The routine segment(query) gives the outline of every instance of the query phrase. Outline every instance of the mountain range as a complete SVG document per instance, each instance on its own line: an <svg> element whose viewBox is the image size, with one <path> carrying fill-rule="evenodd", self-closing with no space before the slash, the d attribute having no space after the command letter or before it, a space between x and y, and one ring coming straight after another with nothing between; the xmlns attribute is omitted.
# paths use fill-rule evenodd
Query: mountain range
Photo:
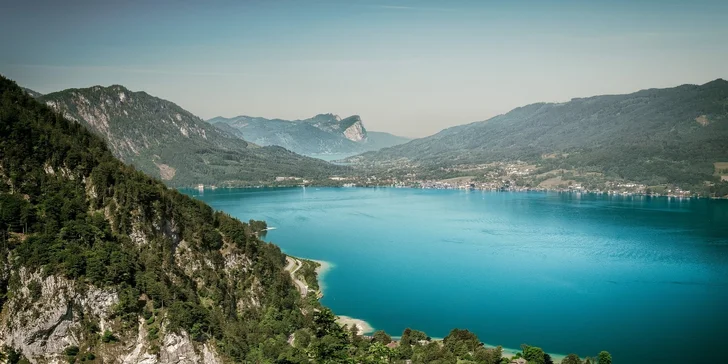
<svg viewBox="0 0 728 364"><path fill-rule="evenodd" d="M517 108L505 114L483 121L448 128L434 135L382 150L353 157L348 160L365 169L384 170L399 174L416 173L424 178L463 175L477 175L483 166L495 162L520 162L532 164L535 170L544 174L550 171L572 171L576 174L598 176L604 180L617 179L653 185L673 183L696 189L719 180L715 170L716 163L728 161L728 82L719 79L702 85L685 85L664 89L648 89L625 95L607 95L573 99L563 103L537 103Z"/></svg>
<svg viewBox="0 0 728 364"><path fill-rule="evenodd" d="M342 118L333 114L320 114L308 119L298 120L267 119L259 117L241 116L231 118L217 117L207 121L222 130L259 145L278 145L297 153L310 156L355 154L389 147L407 142L409 139L382 132L368 132L364 126L361 119L358 115Z"/></svg>
<svg viewBox="0 0 728 364"><path fill-rule="evenodd" d="M105 139L114 155L123 161L133 165L149 175L161 179L171 186L182 187L200 184L211 185L245 185L269 183L279 176L292 176L313 179L322 178L345 171L344 167L332 165L317 159L305 157L279 147L261 147L222 131L173 103L150 95L144 92L133 92L119 84L107 87L98 86L78 89L70 89L43 95L27 92L69 119L80 123Z"/></svg>

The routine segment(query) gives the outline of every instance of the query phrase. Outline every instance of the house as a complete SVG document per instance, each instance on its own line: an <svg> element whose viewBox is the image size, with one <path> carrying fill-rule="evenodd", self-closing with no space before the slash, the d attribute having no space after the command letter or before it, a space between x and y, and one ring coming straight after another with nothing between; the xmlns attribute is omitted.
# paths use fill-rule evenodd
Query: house
<svg viewBox="0 0 728 364"><path fill-rule="evenodd" d="M390 343L385 346L391 349L393 349L399 346L399 343L395 341L391 341Z"/></svg>
<svg viewBox="0 0 728 364"><path fill-rule="evenodd" d="M528 364L528 361L526 359L522 358L517 358L510 361L510 364Z"/></svg>

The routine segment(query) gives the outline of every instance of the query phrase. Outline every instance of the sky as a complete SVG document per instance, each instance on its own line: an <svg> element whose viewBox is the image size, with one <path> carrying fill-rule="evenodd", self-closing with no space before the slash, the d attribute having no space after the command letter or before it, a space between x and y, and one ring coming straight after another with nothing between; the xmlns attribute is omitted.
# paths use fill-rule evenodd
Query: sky
<svg viewBox="0 0 728 364"><path fill-rule="evenodd" d="M47 93L73 87L119 84L172 101L202 118L243 115L300 120L321 113L361 116L366 128L411 137L427 136L450 126L483 120L533 102L564 102L576 97L633 92L642 89L704 83L728 75L728 0L654 1L643 0L580 1L409 1L405 0L261 1L53 1L0 1L0 73L38 92Z"/></svg>

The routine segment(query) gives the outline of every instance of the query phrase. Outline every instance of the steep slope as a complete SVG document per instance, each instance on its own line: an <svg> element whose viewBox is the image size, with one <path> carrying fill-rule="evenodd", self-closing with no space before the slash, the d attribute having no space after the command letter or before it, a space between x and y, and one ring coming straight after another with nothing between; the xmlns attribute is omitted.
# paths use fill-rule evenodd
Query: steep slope
<svg viewBox="0 0 728 364"><path fill-rule="evenodd" d="M5 353L20 353L35 363L96 358L104 362L220 363L226 357L237 362L275 359L279 354L307 361L306 355L285 343L289 335L312 320L312 307L318 307L315 302L303 302L284 269L285 257L276 246L258 240L255 232L265 227L264 223L245 224L163 185L115 159L101 138L90 133L81 124L66 120L32 99L11 81L0 78L0 201L0 272L0 309L0 344L9 347ZM264 341L280 346L275 355L262 353L258 348Z"/></svg>
<svg viewBox="0 0 728 364"><path fill-rule="evenodd" d="M122 86L115 85L108 87L94 87L82 89L71 89L42 96L37 99L72 120L81 123L106 139L114 155L150 175L161 179L173 186L190 186L198 184L256 184L270 182L277 176L292 176L318 178L341 172L341 168L314 159L303 157L279 148L260 148L221 131L171 102L151 96L144 92L132 92Z"/></svg>
<svg viewBox="0 0 728 364"><path fill-rule="evenodd" d="M320 114L308 119L291 121L278 119L267 119L258 117L240 116L229 118L218 117L208 120L221 130L260 145L277 145L301 154L312 156L327 154L351 154L388 147L403 142L404 138L396 137L386 133L369 133L364 127L360 117L356 115L341 119L338 115L328 114Z"/></svg>
<svg viewBox="0 0 728 364"><path fill-rule="evenodd" d="M668 89L649 89L626 95L610 95L576 99L560 104L539 103L517 108L508 113L485 121L449 128L429 137L418 139L402 145L352 158L359 163L371 167L385 167L397 170L416 170L426 174L460 165L472 165L501 161L523 161L541 166L545 170L561 168L590 170L610 176L648 184L677 183L696 186L715 179L713 163L728 161L728 82L720 79L700 86L686 85Z"/></svg>

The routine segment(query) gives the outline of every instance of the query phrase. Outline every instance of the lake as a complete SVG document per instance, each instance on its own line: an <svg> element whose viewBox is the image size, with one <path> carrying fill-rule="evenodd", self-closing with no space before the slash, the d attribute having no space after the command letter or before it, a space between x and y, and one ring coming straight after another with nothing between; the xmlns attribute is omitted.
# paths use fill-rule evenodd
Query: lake
<svg viewBox="0 0 728 364"><path fill-rule="evenodd" d="M602 350L610 351L616 363L690 363L700 358L721 361L728 334L728 201L701 199L682 200L641 196L630 197L559 193L522 193L381 188L298 188L282 189L224 189L186 192L244 221L251 219L265 220L274 228L266 237L291 255L328 261L335 266L324 276L325 294L322 302L338 314L359 318L398 337L405 327L421 330L433 337L445 337L451 328L468 328L487 343L516 349L523 343L542 347L547 353L595 355Z"/></svg>

